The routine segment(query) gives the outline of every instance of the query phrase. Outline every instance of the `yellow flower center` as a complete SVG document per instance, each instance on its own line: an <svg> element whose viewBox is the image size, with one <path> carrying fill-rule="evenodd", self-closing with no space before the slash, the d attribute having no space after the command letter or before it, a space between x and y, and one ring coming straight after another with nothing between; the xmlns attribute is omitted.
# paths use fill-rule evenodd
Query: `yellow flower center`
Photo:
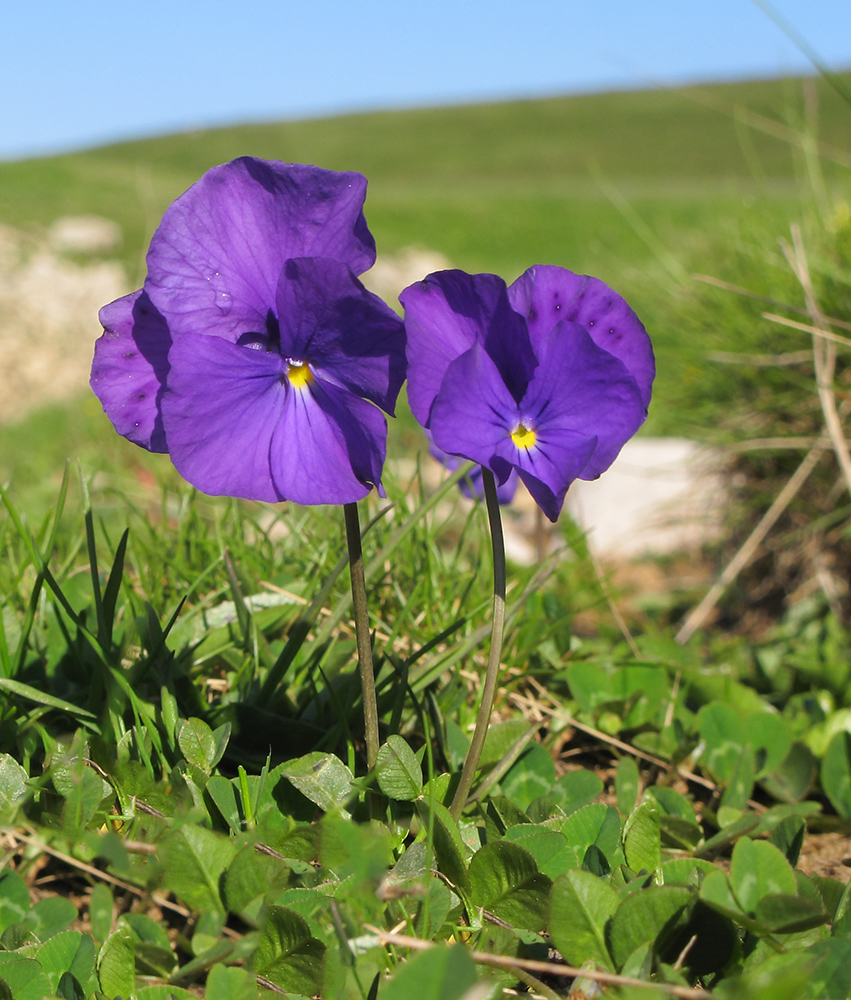
<svg viewBox="0 0 851 1000"><path fill-rule="evenodd" d="M294 388L299 389L303 388L308 385L314 380L314 376L306 362L290 361L286 372L286 376Z"/></svg>
<svg viewBox="0 0 851 1000"><path fill-rule="evenodd" d="M517 427L510 435L512 440L517 447L528 449L534 446L536 442L536 433L533 428L528 428L521 423Z"/></svg>

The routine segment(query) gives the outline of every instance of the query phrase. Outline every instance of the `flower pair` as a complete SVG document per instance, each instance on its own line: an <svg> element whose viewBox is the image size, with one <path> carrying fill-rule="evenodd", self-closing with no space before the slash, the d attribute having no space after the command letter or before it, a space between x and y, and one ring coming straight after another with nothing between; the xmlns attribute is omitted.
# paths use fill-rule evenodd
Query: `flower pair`
<svg viewBox="0 0 851 1000"><path fill-rule="evenodd" d="M407 373L411 408L440 451L490 467L500 484L508 484L516 472L548 517L555 521L573 479L598 477L645 418L654 371L652 350L645 330L625 301L601 282L554 267L532 267L509 288L496 276L445 270L404 290L405 324L355 277L373 264L376 252L362 212L367 181L360 175L244 158L211 170L168 209L149 249L145 287L100 311L105 332L96 347L91 384L118 431L146 449L168 452L181 475L204 492L270 501L350 504L379 486L386 449L386 422Z"/></svg>

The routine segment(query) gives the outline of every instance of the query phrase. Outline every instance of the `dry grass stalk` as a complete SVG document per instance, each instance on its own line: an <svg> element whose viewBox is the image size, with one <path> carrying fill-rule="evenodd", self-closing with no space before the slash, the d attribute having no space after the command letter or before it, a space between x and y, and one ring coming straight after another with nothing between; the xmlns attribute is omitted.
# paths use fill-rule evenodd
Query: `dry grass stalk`
<svg viewBox="0 0 851 1000"><path fill-rule="evenodd" d="M824 430L755 528L702 600L689 614L675 637L683 645L705 622L727 588L751 560L767 535L814 469L823 451L830 446L836 456L845 486L851 494L851 455L842 425L842 419L851 407L847 403L837 409L834 385L837 345L851 346L851 341L832 332L829 325L846 327L850 325L825 316L819 307L815 294L799 226L792 225L792 244L781 240L781 247L788 263L803 291L810 324L799 323L770 313L763 314L765 318L811 334L813 341L812 353L819 401L824 422ZM769 301L735 286L696 274L698 279L738 293Z"/></svg>
<svg viewBox="0 0 851 1000"><path fill-rule="evenodd" d="M728 587L753 557L763 540L800 489L816 465L823 451L829 447L829 435L825 431L811 449L746 541L727 565L719 578L698 605L691 611L675 637L678 643L685 644L704 623Z"/></svg>

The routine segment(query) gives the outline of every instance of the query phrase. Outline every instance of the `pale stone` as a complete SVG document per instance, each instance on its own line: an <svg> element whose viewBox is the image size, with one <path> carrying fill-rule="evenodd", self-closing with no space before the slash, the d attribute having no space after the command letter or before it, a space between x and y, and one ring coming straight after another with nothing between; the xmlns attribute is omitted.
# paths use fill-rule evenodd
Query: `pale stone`
<svg viewBox="0 0 851 1000"><path fill-rule="evenodd" d="M59 251L95 254L108 254L118 249L122 240L121 228L114 221L94 215L60 217L48 229L48 242L52 248Z"/></svg>
<svg viewBox="0 0 851 1000"><path fill-rule="evenodd" d="M432 272L448 269L451 265L443 255L436 251L408 246L395 255L380 256L371 270L359 276L365 287L382 298L391 306L396 307L399 293L411 284L422 279Z"/></svg>
<svg viewBox="0 0 851 1000"><path fill-rule="evenodd" d="M566 509L586 532L592 550L602 558L618 560L646 555L668 555L695 551L719 538L723 509L727 493L724 455L688 439L669 438L659 439L640 437L627 442L613 465L597 481L576 481L568 491Z"/></svg>
<svg viewBox="0 0 851 1000"><path fill-rule="evenodd" d="M0 225L0 368L4 375L4 392L0 398L0 422L17 420L33 409L84 395L88 390L88 382L95 341L102 331L98 322L98 311L102 306L129 291L129 283L120 262L110 261L80 265L59 256L45 243Z"/></svg>

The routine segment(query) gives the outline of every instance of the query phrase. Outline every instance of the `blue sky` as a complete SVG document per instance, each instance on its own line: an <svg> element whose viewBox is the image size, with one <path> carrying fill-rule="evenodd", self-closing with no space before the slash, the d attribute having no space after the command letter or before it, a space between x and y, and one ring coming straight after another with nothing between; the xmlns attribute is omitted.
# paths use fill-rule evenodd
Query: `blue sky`
<svg viewBox="0 0 851 1000"><path fill-rule="evenodd" d="M403 0L298 0L203 0L40 1L11 3L4 8L0 49L0 160L51 153L116 140L216 124L325 115L352 110L426 105L769 75L808 70L807 60L752 0L428 0L425 4ZM851 69L851 2L847 0L773 0L773 9L793 25L827 65Z"/></svg>

